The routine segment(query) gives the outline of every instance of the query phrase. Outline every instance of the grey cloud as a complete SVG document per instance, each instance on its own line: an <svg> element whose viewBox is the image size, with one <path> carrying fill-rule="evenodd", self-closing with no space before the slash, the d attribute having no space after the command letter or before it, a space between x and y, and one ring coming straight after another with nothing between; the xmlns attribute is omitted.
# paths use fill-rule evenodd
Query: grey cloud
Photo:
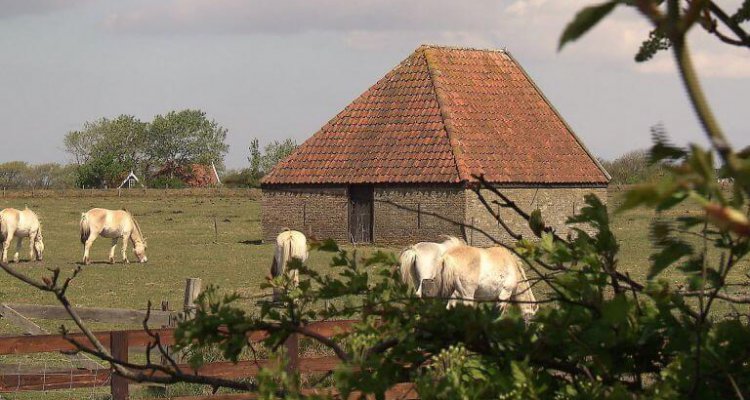
<svg viewBox="0 0 750 400"><path fill-rule="evenodd" d="M236 33L295 34L313 31L398 31L489 29L497 23L497 18L504 7L503 2L494 0L474 0L469 4L453 0L415 0L411 1L389 0L289 0L285 1L265 0L242 1L238 0L183 0L150 4L112 15L106 20L106 26L113 30L135 33Z"/></svg>
<svg viewBox="0 0 750 400"><path fill-rule="evenodd" d="M64 9L75 7L89 2L92 0L0 0L0 19L5 18L9 18L23 15L44 14Z"/></svg>

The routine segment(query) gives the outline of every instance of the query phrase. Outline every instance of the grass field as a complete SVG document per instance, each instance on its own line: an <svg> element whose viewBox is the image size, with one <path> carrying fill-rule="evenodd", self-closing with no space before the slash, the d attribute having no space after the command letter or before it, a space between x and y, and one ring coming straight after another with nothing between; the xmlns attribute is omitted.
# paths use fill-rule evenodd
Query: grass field
<svg viewBox="0 0 750 400"><path fill-rule="evenodd" d="M20 255L24 261L13 266L36 277L48 273L47 267L59 267L68 274L77 267L82 257L82 246L79 241L78 224L82 212L94 207L127 208L137 217L148 240L148 264L110 264L106 262L110 244L109 239L98 239L92 249L93 264L85 267L68 293L74 304L82 306L145 309L148 299L158 305L162 300L168 300L174 309L181 309L185 278L192 277L202 278L204 286L212 283L227 291L234 291L247 296L261 293L259 285L267 275L273 250L272 245L261 244L260 204L250 192L177 192L155 191L140 195L136 192L118 198L116 192L102 193L89 191L45 196L38 193L33 197L8 195L0 200L0 208L11 207L22 208L26 205L37 212L43 224L46 249L44 262L29 262L27 244ZM648 238L648 223L654 216L651 212L637 210L613 216L613 228L621 244L620 267L641 281L649 268L647 255L653 251ZM5 274L0 274L0 302L55 304L53 297L33 289ZM310 266L320 271L329 271L330 253L312 252L309 262ZM0 335L20 334L17 328L0 319ZM51 332L56 332L59 321L34 321ZM748 271L745 263L729 279L738 280ZM671 212L676 214L697 213L698 210L683 207ZM619 191L613 190L610 196L610 204L617 204ZM48 398L31 395L10 395L3 398ZM683 282L669 270L664 276L675 282ZM375 248L364 248L364 254ZM129 250L131 261L136 259ZM113 326L97 326L102 329ZM119 262L119 249L116 254Z"/></svg>
<svg viewBox="0 0 750 400"><path fill-rule="evenodd" d="M144 196L134 197L100 196L96 193L92 196L13 198L0 198L0 208L11 207L22 208L26 205L35 211L42 221L45 245L44 262L28 262L28 247L26 241L21 253L21 262L12 266L33 276L48 274L47 267L58 267L69 274L79 265L82 255L78 224L82 212L94 207L130 210L139 222L147 238L149 263L143 264L135 263L135 257L129 248L130 265L120 263L120 252L118 246L115 265L107 262L111 240L98 238L91 249L92 265L85 266L69 292L70 300L80 306L145 309L148 299L158 306L162 300L168 300L172 309L181 310L185 281L189 277L201 278L204 286L211 284L219 286L224 290L249 295L262 293L259 285L268 273L273 251L273 245L261 244L260 209L259 202L242 193L229 192L230 196L203 197L174 195L159 190ZM0 302L17 302L41 304L57 304L52 296L34 289L5 274L0 274ZM319 270L327 269L331 254L312 252L309 264ZM0 319L0 334L19 333L14 327ZM55 332L57 322L36 321Z"/></svg>

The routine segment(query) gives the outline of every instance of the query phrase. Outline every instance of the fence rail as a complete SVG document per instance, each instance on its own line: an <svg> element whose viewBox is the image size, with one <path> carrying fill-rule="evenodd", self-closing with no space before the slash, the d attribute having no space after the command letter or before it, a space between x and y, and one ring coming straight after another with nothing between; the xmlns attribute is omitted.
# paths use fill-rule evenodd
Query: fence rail
<svg viewBox="0 0 750 400"><path fill-rule="evenodd" d="M113 400L129 399L129 381L103 367L99 369L63 369L55 370L0 373L0 392L41 391L61 389L100 387L109 382ZM70 334L67 338L61 335L16 336L0 338L0 355L17 355L50 352L68 352L76 349L69 339L73 339L86 346L94 346L83 334ZM112 355L118 360L127 361L129 350L136 348L142 348L154 343L154 338L142 330L96 332L95 337L105 346L109 347ZM181 369L207 376L227 378L244 378L256 376L260 368L271 365L269 360L233 362L224 361L205 364L196 370L186 364L179 365ZM288 370L292 373L304 374L331 371L340 363L339 359L333 356L313 357L300 357L298 349L298 335L292 335L284 345L286 349ZM312 323L306 327L311 332L326 337L348 332L356 321L352 320L322 321ZM390 392L388 398L416 398L411 386L398 385ZM174 328L153 329L159 335L162 345L174 345ZM239 394L228 396L188 397L184 400L195 399L252 399L256 397L252 394ZM247 334L249 340L258 341L267 337L267 331L254 331ZM335 395L335 393L321 389L311 390L310 393L324 393Z"/></svg>

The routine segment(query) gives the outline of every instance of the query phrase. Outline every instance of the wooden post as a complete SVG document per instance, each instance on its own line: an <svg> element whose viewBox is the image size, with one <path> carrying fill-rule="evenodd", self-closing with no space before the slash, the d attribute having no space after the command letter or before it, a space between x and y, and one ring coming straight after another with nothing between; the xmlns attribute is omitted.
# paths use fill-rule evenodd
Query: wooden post
<svg viewBox="0 0 750 400"><path fill-rule="evenodd" d="M213 219L213 224L215 236L214 243L218 243L218 228L216 216L214 214Z"/></svg>
<svg viewBox="0 0 750 400"><path fill-rule="evenodd" d="M299 361L299 343L298 334L292 333L286 340L284 345L285 345L287 361L286 371L289 375L293 375L298 373Z"/></svg>
<svg viewBox="0 0 750 400"><path fill-rule="evenodd" d="M128 360L128 339L127 332L119 331L110 332L110 348L111 354L114 359L127 362ZM129 393L128 380L113 372L111 379L111 390L112 400L129 400Z"/></svg>
<svg viewBox="0 0 750 400"><path fill-rule="evenodd" d="M200 278L187 278L186 281L183 310L185 314L186 318L192 318L196 307L195 304L195 299L197 298L201 291L202 282Z"/></svg>

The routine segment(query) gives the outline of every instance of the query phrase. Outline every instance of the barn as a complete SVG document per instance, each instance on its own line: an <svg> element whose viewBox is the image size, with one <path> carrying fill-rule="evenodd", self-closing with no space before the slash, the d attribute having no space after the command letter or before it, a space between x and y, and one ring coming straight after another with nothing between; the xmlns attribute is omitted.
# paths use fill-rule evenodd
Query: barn
<svg viewBox="0 0 750 400"><path fill-rule="evenodd" d="M271 242L282 228L296 229L318 239L331 238L340 242L387 244L404 244L437 239L442 234L457 235L476 245L490 244L487 234L507 240L509 235L484 206L475 192L479 175L523 209L541 209L547 223L564 232L564 220L580 208L585 194L594 193L605 199L609 176L510 53L504 50L489 50L423 45L357 98L262 179L262 223L264 240ZM526 236L530 235L526 223L486 188L481 193L511 229Z"/></svg>

